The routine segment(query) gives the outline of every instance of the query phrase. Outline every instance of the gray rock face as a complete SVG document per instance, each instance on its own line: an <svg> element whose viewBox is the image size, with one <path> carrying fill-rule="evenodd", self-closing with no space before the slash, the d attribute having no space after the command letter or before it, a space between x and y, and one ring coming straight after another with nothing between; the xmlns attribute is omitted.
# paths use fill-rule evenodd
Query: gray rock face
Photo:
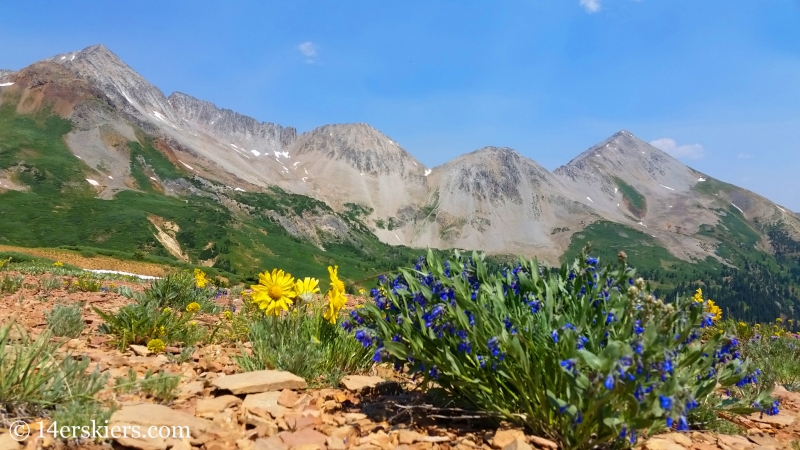
<svg viewBox="0 0 800 450"><path fill-rule="evenodd" d="M181 93L177 92L169 96L168 103L179 117L214 136L243 144L246 149L254 149L262 153L284 152L297 138L296 129L291 127L283 127L277 124L261 122L228 109L222 109L209 102Z"/></svg>
<svg viewBox="0 0 800 450"><path fill-rule="evenodd" d="M292 153L299 155L312 155L336 161L342 161L362 173L372 176L398 174L403 177L424 176L425 167L397 143L367 124L359 123L355 124L347 124L327 125L316 129L304 135L297 145L292 149Z"/></svg>
<svg viewBox="0 0 800 450"><path fill-rule="evenodd" d="M152 85L103 45L95 45L80 51L58 55L47 60L63 65L80 78L102 89L115 107L131 112L136 111L153 120L159 121L174 128L178 128L181 122L171 109L164 94L157 88Z"/></svg>
<svg viewBox="0 0 800 450"><path fill-rule="evenodd" d="M15 71L3 69L0 69L0 83L4 83L10 80L10 79L15 72Z"/></svg>

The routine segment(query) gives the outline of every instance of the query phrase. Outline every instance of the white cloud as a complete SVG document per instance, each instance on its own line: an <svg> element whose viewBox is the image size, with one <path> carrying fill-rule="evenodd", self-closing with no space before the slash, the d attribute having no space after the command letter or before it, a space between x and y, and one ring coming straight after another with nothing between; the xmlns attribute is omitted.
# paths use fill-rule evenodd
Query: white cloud
<svg viewBox="0 0 800 450"><path fill-rule="evenodd" d="M650 142L651 145L671 155L676 158L698 159L704 157L704 149L702 145L698 144L692 144L678 145L672 138L661 138Z"/></svg>
<svg viewBox="0 0 800 450"><path fill-rule="evenodd" d="M300 52L307 58L306 62L314 62L314 58L318 55L319 46L310 41L308 41L301 44L297 47Z"/></svg>
<svg viewBox="0 0 800 450"><path fill-rule="evenodd" d="M737 156L738 159L748 159L752 158L752 155L747 153L739 153Z"/></svg>
<svg viewBox="0 0 800 450"><path fill-rule="evenodd" d="M582 7L589 13L593 13L598 12L601 8L601 0L579 0Z"/></svg>

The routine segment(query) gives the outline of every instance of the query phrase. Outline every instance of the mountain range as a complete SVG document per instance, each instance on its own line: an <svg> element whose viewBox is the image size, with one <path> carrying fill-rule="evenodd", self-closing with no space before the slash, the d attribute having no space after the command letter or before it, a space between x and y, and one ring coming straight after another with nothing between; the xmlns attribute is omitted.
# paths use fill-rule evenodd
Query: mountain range
<svg viewBox="0 0 800 450"><path fill-rule="evenodd" d="M324 252L345 243L363 251L369 238L397 248L475 249L498 255L511 254L534 256L553 265L584 242L636 238L643 256L655 248L663 250L662 263L678 261L736 266L743 251L776 255L776 232L793 247L800 239L800 216L755 193L720 181L691 168L626 131L619 131L552 172L510 148L484 147L436 167L427 168L395 140L365 123L325 125L301 134L293 127L263 122L177 91L167 96L101 44L83 50L54 56L17 71L0 70L0 104L5 120L29 117L41 124L48 117L67 119L70 128L58 137L69 153L71 178L60 180L59 195L81 189L82 195L110 202L131 199L146 193L176 200L205 199L239 219L224 224L239 231L254 216L280 226L283 232ZM234 270L248 264L230 248L241 244L229 234L204 229L202 243L179 231L199 224L183 224L167 210L145 211L136 224L137 233L147 233L156 240L140 240L123 250L161 253L181 260ZM28 182L51 172L36 165L51 164L25 136L4 145L0 126L0 199L12 192L22 196L46 192ZM75 239L23 238L0 225L0 242L33 245L76 244ZM249 252L250 265L264 263L260 255L274 253L269 244ZM109 238L100 231L86 237L94 248L108 246ZM33 217L18 218L17 231L29 225ZM253 226L266 235L265 226ZM110 225L108 233L120 231Z"/></svg>

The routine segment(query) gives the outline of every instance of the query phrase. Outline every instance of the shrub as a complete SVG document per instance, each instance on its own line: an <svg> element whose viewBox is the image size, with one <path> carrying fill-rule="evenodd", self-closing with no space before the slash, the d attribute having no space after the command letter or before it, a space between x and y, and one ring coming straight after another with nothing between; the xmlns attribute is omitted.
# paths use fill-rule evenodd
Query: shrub
<svg viewBox="0 0 800 450"><path fill-rule="evenodd" d="M82 304L75 304L70 306L60 305L55 305L51 311L45 313L45 317L47 326L54 336L73 338L77 338L84 329L85 325L82 315Z"/></svg>
<svg viewBox="0 0 800 450"><path fill-rule="evenodd" d="M39 289L46 294L48 294L54 290L59 288L62 286L62 282L59 278L55 277L44 277L39 279L38 283L39 285Z"/></svg>
<svg viewBox="0 0 800 450"><path fill-rule="evenodd" d="M335 386L345 374L363 372L372 366L372 353L341 328L326 321L323 316L323 309L320 304L311 314L295 312L284 317L266 317L251 324L249 336L252 343L252 354L244 353L235 360L244 371L271 369L286 370L304 378L313 385L326 385Z"/></svg>
<svg viewBox="0 0 800 450"><path fill-rule="evenodd" d="M14 325L10 324L0 328L0 403L0 410L7 412L12 417L34 417L55 407L73 402L90 403L95 401L93 396L104 387L108 375L101 375L96 371L87 374L89 359L76 359L69 355L61 355L56 352L61 344L51 341L51 335L46 330L33 341ZM16 340L11 335L19 336Z"/></svg>
<svg viewBox="0 0 800 450"><path fill-rule="evenodd" d="M21 289L24 281L24 277L20 275L15 275L11 276L6 274L0 281L0 293L15 293Z"/></svg>
<svg viewBox="0 0 800 450"><path fill-rule="evenodd" d="M110 419L117 407L105 407L97 402L86 402L74 401L63 405L58 405L52 415L52 422L58 425L58 429L60 430L66 427L74 433L69 440L84 440L92 438L91 432L94 420L95 427L104 426ZM101 436L96 438L98 441L102 440ZM59 437L67 437L61 433Z"/></svg>
<svg viewBox="0 0 800 450"><path fill-rule="evenodd" d="M194 274L184 271L170 273L160 279L153 280L148 288L142 293L133 294L133 299L146 299L153 302L158 308L168 307L182 311L191 303L199 304L203 312L214 313L218 307L211 301L212 291L198 286Z"/></svg>
<svg viewBox="0 0 800 450"><path fill-rule="evenodd" d="M749 362L739 359L737 339L716 332L705 341L699 339L704 328L712 325L712 315L703 310L709 305L682 298L670 305L655 299L642 278L634 281L635 271L627 266L622 253L618 267L597 268L597 259L583 257L557 271L544 270L534 259L499 272L489 272L481 254L466 258L457 253L453 261L443 262L430 253L412 270L406 269L389 279L382 277L379 288L373 290L374 302L351 313L351 321L345 324L365 346L375 347L375 360L392 360L398 368L408 366L409 370L500 419L522 424L535 433L557 440L566 448L589 448L598 445L622 445L636 440L637 432L654 432L666 426L688 429L687 413L714 391L717 382L732 393L722 406L733 414L763 409L768 414L777 413L777 405L754 384L758 373Z"/></svg>
<svg viewBox="0 0 800 450"><path fill-rule="evenodd" d="M74 284L77 290L84 292L99 292L102 287L102 283L89 275L82 275L78 276Z"/></svg>
<svg viewBox="0 0 800 450"><path fill-rule="evenodd" d="M168 307L159 308L156 301L146 298L139 298L136 302L124 306L115 313L105 312L95 307L94 310L105 322L97 329L101 332L114 335L119 349L122 350L131 344L147 345L150 341L157 339L168 345L177 344L184 346L191 346L203 339L206 333L204 328L198 325L194 320L194 313L185 311L176 311Z"/></svg>
<svg viewBox="0 0 800 450"><path fill-rule="evenodd" d="M180 381L180 375L171 375L165 372L160 372L154 375L149 369L140 384L142 393L147 396L155 399L160 402L165 403L170 401L175 398L176 389Z"/></svg>
<svg viewBox="0 0 800 450"><path fill-rule="evenodd" d="M772 334L770 335L756 335L747 340L743 340L741 352L746 357L750 359L762 369L761 381L768 386L779 384L788 390L795 391L800 390L800 341L796 336L791 334L779 336Z"/></svg>

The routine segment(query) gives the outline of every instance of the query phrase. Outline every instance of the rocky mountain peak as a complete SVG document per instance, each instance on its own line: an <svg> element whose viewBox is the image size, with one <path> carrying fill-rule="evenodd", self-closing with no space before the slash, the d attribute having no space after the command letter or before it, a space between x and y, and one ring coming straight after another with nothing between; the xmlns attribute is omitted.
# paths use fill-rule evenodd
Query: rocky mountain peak
<svg viewBox="0 0 800 450"><path fill-rule="evenodd" d="M152 85L111 51L103 45L94 45L77 52L60 54L46 60L61 64L80 78L92 84L101 90L109 99L113 105L127 112L137 112L146 116L148 120L152 120L175 129L180 129L180 120L172 111L165 96L159 89Z"/></svg>
<svg viewBox="0 0 800 450"><path fill-rule="evenodd" d="M442 179L450 179L443 184L452 186L463 192L471 194L484 201L488 200L507 199L516 202L521 202L523 198L523 192L527 186L542 186L550 183L551 175L544 168L534 161L523 156L511 148L488 146L461 156L445 164L434 169L432 176L437 180Z"/></svg>
<svg viewBox="0 0 800 450"><path fill-rule="evenodd" d="M285 151L297 138L296 129L291 127L283 127L274 123L260 122L253 118L224 108L220 108L210 102L196 98L180 92L175 92L169 96L167 100L172 109L181 119L186 121L224 141L246 149L252 149L262 153Z"/></svg>
<svg viewBox="0 0 800 450"><path fill-rule="evenodd" d="M378 175L398 174L405 175L423 175L426 167L396 142L376 129L362 122L354 124L344 124L326 125L303 134L292 149L290 153L301 155L317 153L330 160L339 160L343 161L363 174Z"/></svg>

